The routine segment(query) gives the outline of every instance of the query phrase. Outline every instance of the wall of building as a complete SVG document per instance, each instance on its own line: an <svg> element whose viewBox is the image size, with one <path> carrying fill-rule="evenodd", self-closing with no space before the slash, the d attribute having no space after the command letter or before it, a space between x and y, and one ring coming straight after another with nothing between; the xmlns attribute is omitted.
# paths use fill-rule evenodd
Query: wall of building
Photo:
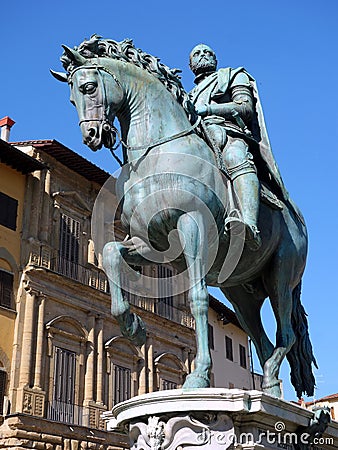
<svg viewBox="0 0 338 450"><path fill-rule="evenodd" d="M18 291L20 282L20 254L22 230L22 218L24 201L26 176L8 166L0 162L0 192L14 199L18 202L17 207L16 228L12 229L6 226L0 224L0 251L1 291L0 314L0 395L0 409L2 410L4 403L4 398L8 396L9 390L10 379L16 316L16 301L14 293ZM5 285L3 279L3 275L12 277L11 287L12 295L8 304L5 300L4 294ZM7 297L11 295L7 292Z"/></svg>
<svg viewBox="0 0 338 450"><path fill-rule="evenodd" d="M10 229L1 225L0 226L0 247L6 248L17 264L19 264L20 258L20 244L22 228L22 215L25 191L25 187L26 177L19 172L4 164L0 163L0 191L17 200L18 200L18 211L16 226L16 231ZM0 254L0 264L2 263L1 259L3 259ZM6 269L6 262L4 267Z"/></svg>
<svg viewBox="0 0 338 450"><path fill-rule="evenodd" d="M210 308L209 313L209 324L213 327L214 339L214 348L211 352L213 365L212 370L214 381L214 387L221 387L251 389L253 388L253 383L250 371L250 367L248 343L248 338L246 334L243 330L231 323L224 324L220 319L219 314ZM227 336L232 340L233 360L227 359L226 354L226 350L225 337ZM245 348L246 360L246 368L241 367L240 362L239 346L241 345Z"/></svg>
<svg viewBox="0 0 338 450"><path fill-rule="evenodd" d="M325 397L314 402L305 403L304 401L300 404L304 407L305 407L310 410L314 410L318 407L325 407L329 409L331 415L331 419L337 422L338 422L338 394L334 394L336 395L331 395L327 397Z"/></svg>

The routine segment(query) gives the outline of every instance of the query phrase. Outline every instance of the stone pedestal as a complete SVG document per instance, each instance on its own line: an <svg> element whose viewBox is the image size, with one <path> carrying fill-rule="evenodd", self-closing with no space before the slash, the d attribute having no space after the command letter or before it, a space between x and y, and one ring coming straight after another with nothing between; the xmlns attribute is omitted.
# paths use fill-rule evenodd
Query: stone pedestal
<svg viewBox="0 0 338 450"><path fill-rule="evenodd" d="M208 389L160 391L135 397L115 406L113 410L103 415L108 431L123 430L129 434L131 450L175 450L212 449L216 450L235 449L249 450L258 449L296 449L303 450L312 448L331 450L338 447L338 423L324 424L315 437L315 418L314 413L291 403L271 397L259 391L247 391L236 389L222 389L212 388ZM310 444L311 438L314 445Z"/></svg>

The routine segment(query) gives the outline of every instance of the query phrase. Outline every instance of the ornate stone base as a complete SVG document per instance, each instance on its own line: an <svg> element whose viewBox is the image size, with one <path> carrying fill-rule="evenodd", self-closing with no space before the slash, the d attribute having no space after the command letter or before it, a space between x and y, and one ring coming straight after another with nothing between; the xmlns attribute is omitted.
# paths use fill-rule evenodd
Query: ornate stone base
<svg viewBox="0 0 338 450"><path fill-rule="evenodd" d="M303 450L311 448L322 449L332 449L338 447L338 423L334 422L328 426L328 415L324 412L320 420L316 418L314 413L291 403L271 397L259 391L247 391L236 389L209 389L160 391L136 397L115 406L111 412L104 413L108 431L124 430L129 433L131 450L175 450L212 449L216 450L235 449L249 450L258 449L296 449Z"/></svg>

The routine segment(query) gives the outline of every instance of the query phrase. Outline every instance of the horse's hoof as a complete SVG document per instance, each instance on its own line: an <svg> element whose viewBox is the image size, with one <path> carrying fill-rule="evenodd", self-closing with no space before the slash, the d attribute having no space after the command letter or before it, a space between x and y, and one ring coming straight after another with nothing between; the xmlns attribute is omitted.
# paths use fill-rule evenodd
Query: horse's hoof
<svg viewBox="0 0 338 450"><path fill-rule="evenodd" d="M194 373L192 373L187 376L185 381L182 387L182 389L191 389L202 388L206 388L210 387L210 380L208 376L203 376L205 375Z"/></svg>
<svg viewBox="0 0 338 450"><path fill-rule="evenodd" d="M121 329L123 336L127 337L135 346L139 346L140 347L145 344L146 340L146 329L145 325L143 321L137 314L133 313L131 313L132 319L132 326L124 329Z"/></svg>

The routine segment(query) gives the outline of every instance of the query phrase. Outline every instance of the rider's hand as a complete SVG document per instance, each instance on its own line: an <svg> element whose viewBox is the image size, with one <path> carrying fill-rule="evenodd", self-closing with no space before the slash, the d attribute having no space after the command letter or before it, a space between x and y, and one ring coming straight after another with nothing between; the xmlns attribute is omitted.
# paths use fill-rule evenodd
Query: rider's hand
<svg viewBox="0 0 338 450"><path fill-rule="evenodd" d="M202 106L201 106L197 108L196 109L197 114L202 117L204 117L208 115L209 114L209 110L208 105L204 105Z"/></svg>

